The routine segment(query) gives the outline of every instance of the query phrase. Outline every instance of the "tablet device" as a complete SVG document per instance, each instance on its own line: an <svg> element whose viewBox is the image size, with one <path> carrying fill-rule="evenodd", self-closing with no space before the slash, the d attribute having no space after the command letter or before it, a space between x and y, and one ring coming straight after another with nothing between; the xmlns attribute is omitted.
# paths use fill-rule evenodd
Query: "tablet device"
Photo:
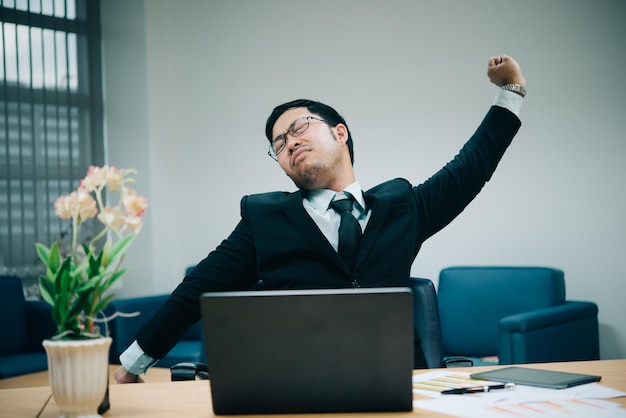
<svg viewBox="0 0 626 418"><path fill-rule="evenodd" d="M469 376L473 379L479 379L507 383L514 383L522 385L556 389L562 389L588 383L596 382L601 380L601 376L564 372L518 367L507 367L486 372L474 373Z"/></svg>

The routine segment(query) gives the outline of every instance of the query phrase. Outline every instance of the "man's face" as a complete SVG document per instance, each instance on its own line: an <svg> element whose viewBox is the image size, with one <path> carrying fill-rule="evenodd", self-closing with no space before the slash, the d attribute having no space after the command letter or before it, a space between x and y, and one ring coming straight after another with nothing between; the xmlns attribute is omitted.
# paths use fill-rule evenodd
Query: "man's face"
<svg viewBox="0 0 626 418"><path fill-rule="evenodd" d="M273 139L283 135L286 141L285 147L277 156L279 165L298 187L311 190L321 188L329 188L345 166L345 157L349 158L346 145L347 131L344 125L340 124L335 127L331 127L325 122L317 119L322 119L319 115L313 114L305 108L294 108L288 110L279 117L273 127ZM308 120L308 127L303 133L294 136L290 131L297 119L307 116L314 116Z"/></svg>

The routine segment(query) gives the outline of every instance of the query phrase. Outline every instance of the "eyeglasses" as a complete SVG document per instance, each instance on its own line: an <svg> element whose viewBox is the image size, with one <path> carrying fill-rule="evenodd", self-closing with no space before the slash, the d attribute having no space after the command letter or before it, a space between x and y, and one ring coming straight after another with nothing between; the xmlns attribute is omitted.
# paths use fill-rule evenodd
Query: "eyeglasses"
<svg viewBox="0 0 626 418"><path fill-rule="evenodd" d="M298 137L304 134L308 128L311 119L319 121L328 124L329 122L313 116L303 116L296 119L289 127L285 133L277 136L271 143L268 151L268 155L275 160L278 161L278 155L286 148L287 140L286 135L288 134L292 137Z"/></svg>

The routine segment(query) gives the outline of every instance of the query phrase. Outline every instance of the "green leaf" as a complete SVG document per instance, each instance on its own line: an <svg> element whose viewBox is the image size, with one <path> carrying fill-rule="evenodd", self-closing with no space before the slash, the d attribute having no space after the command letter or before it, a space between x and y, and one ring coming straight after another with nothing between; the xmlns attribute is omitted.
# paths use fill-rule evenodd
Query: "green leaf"
<svg viewBox="0 0 626 418"><path fill-rule="evenodd" d="M71 275L70 277L71 258L67 257L63 262L59 270L55 279L55 290L58 295L62 295L66 294L71 291L70 285Z"/></svg>
<svg viewBox="0 0 626 418"><path fill-rule="evenodd" d="M65 319L62 315L63 310L58 303L54 303L53 306L52 312L53 320L57 325L59 328L59 332L63 330L59 327L62 327L65 321Z"/></svg>
<svg viewBox="0 0 626 418"><path fill-rule="evenodd" d="M64 322L59 326L59 333L68 332L66 331L71 331L73 334L80 335L82 331L80 327L80 323L77 317L78 316L68 316Z"/></svg>
<svg viewBox="0 0 626 418"><path fill-rule="evenodd" d="M44 245L40 243L35 243L36 249L37 254L39 258L46 267L48 266L48 262L50 253L50 249Z"/></svg>
<svg viewBox="0 0 626 418"><path fill-rule="evenodd" d="M103 263L103 257L104 251L103 251L98 255L97 260L97 262L100 267L99 268L99 273L101 270L105 270L106 268Z"/></svg>
<svg viewBox="0 0 626 418"><path fill-rule="evenodd" d="M49 252L47 266L53 273L57 272L61 263L61 259L59 247L59 243L55 241L52 245Z"/></svg>
<svg viewBox="0 0 626 418"><path fill-rule="evenodd" d="M90 277L94 277L95 275L99 275L100 271L100 263L94 257L92 253L89 253L88 257L87 257L89 265L88 276Z"/></svg>
<svg viewBox="0 0 626 418"><path fill-rule="evenodd" d="M87 270L89 262L88 257L84 257L82 261L76 266L73 272L74 275L82 275Z"/></svg>
<svg viewBox="0 0 626 418"><path fill-rule="evenodd" d="M102 291L106 291L109 288L121 277L126 273L127 269L122 269L120 270L115 272L103 283L101 287L100 287Z"/></svg>
<svg viewBox="0 0 626 418"><path fill-rule="evenodd" d="M54 285L53 280L48 277L44 276L39 276L39 285L42 298L50 305L54 306L56 294Z"/></svg>
<svg viewBox="0 0 626 418"><path fill-rule="evenodd" d="M110 302L114 297L115 295L113 294L111 294L107 296L101 299L101 300L96 306L94 310L95 313L102 311Z"/></svg>
<svg viewBox="0 0 626 418"><path fill-rule="evenodd" d="M99 274L100 268L100 264L95 256L94 251L90 247L83 243L82 246L86 255L81 263L81 268L86 272L88 277L92 277L93 276Z"/></svg>
<svg viewBox="0 0 626 418"><path fill-rule="evenodd" d="M88 303L89 293L82 293L84 294L79 294L77 298L73 302L71 307L68 313L68 317L74 317L78 316L82 312L88 310Z"/></svg>
<svg viewBox="0 0 626 418"><path fill-rule="evenodd" d="M122 238L112 247L109 262L109 264L114 262L119 256L124 254L130 246L135 236L133 235L129 235Z"/></svg>
<svg viewBox="0 0 626 418"><path fill-rule="evenodd" d="M103 276L102 275L98 275L96 276L91 278L84 283L79 286L76 290L76 293L83 293L91 290L95 288L99 283Z"/></svg>
<svg viewBox="0 0 626 418"><path fill-rule="evenodd" d="M112 241L109 237L106 242L100 255L101 262L101 266L106 269L108 266L110 262L110 254L112 245Z"/></svg>

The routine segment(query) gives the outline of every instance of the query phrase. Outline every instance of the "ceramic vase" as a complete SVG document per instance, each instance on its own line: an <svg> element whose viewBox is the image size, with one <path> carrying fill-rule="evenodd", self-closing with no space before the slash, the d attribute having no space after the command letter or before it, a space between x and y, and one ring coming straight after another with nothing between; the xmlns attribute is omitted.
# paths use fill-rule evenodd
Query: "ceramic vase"
<svg viewBox="0 0 626 418"><path fill-rule="evenodd" d="M109 350L112 340L109 336L95 339L64 341L60 340L44 340L43 345L47 354L48 363L49 381L53 396L61 412L61 417L69 418L80 417L102 417L98 413L98 408L104 397L108 384L108 366Z"/></svg>

